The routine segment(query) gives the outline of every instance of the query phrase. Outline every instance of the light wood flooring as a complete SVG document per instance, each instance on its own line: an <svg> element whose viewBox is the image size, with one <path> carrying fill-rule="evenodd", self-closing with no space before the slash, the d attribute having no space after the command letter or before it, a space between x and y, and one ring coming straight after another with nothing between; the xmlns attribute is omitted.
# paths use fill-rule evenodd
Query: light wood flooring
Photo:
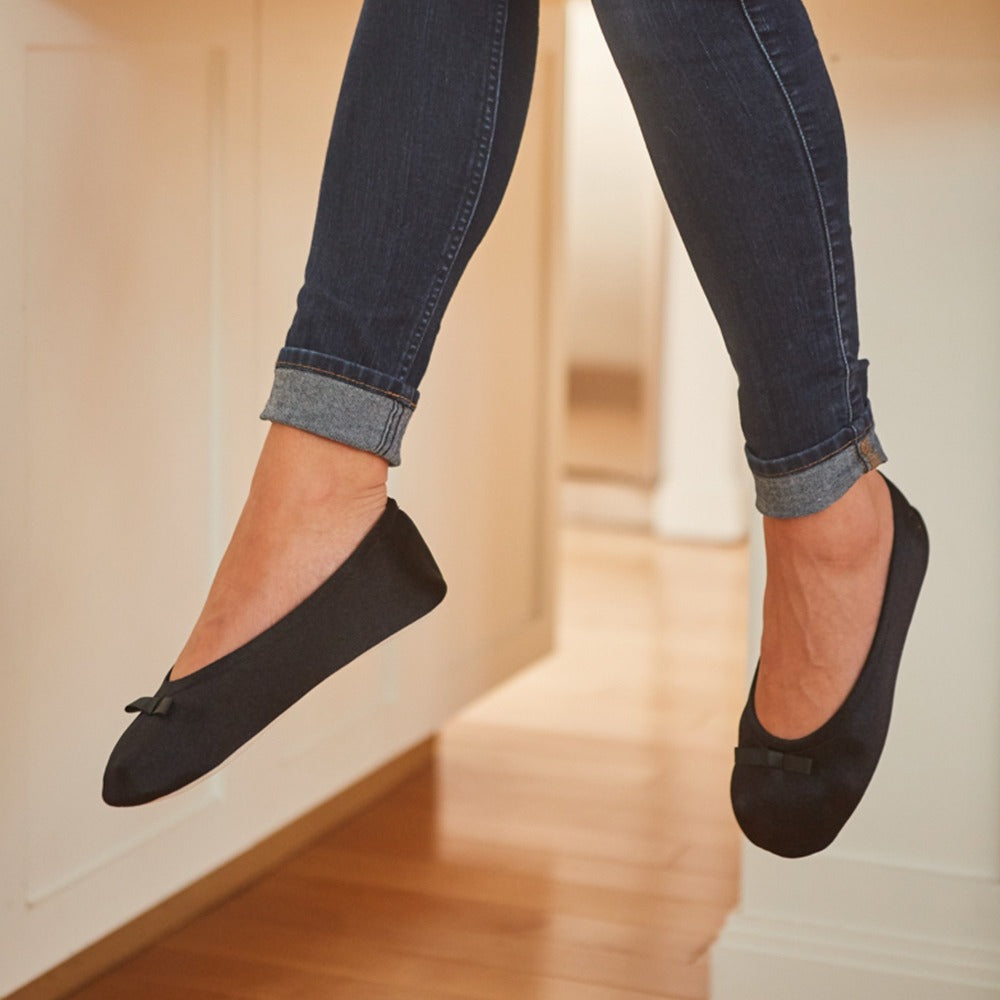
<svg viewBox="0 0 1000 1000"><path fill-rule="evenodd" d="M744 549L667 545L641 536L574 528L565 532L559 651L468 710L442 732L435 763L258 883L76 994L76 1000L306 1000L347 997L362 1000L637 1000L651 997L694 1000L708 997L707 951L737 895L738 837L726 798L731 752L743 690L746 561Z"/></svg>

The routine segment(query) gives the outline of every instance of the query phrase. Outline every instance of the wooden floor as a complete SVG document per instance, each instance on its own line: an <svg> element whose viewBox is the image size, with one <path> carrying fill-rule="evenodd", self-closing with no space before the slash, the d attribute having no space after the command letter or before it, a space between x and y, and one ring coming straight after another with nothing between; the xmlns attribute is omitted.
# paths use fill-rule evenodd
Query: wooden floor
<svg viewBox="0 0 1000 1000"><path fill-rule="evenodd" d="M746 558L744 549L657 544L641 536L573 528L565 533L559 652L467 711L442 733L437 762L270 876L75 995L77 1000L306 1000L314 998L529 1000L635 1000L652 997L691 1000L708 996L707 951L737 893L738 837L727 799L728 770L743 686Z"/></svg>

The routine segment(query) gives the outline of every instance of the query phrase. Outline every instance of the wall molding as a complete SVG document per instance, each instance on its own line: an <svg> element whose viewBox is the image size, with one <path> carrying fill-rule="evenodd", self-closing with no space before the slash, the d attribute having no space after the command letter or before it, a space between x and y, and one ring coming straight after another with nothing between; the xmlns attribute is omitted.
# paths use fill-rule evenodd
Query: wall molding
<svg viewBox="0 0 1000 1000"><path fill-rule="evenodd" d="M823 857L798 863L807 869L805 879L780 879L778 859L752 865L752 880L769 886L766 911L745 904L730 916L712 951L712 1000L796 1000L807 995L813 1000L943 1000L996 1000L1000 995L1000 948L995 937L1000 921L1000 884L995 880L840 858ZM762 898L753 885L744 885L747 899Z"/></svg>
<svg viewBox="0 0 1000 1000"><path fill-rule="evenodd" d="M435 755L436 735L422 741L233 859L7 996L5 1000L55 1000L66 996L264 876L351 817L363 811L416 773L430 765Z"/></svg>

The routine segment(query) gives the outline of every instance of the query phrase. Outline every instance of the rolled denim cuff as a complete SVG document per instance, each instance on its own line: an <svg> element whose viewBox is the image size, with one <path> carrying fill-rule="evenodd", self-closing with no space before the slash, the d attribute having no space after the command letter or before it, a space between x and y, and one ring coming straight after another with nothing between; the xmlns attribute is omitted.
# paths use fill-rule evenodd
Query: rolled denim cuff
<svg viewBox="0 0 1000 1000"><path fill-rule="evenodd" d="M399 466L401 441L416 403L416 390L409 395L372 384L391 380L353 365L310 352L285 348L279 356L270 396L260 418L287 424L385 458L391 466Z"/></svg>
<svg viewBox="0 0 1000 1000"><path fill-rule="evenodd" d="M801 517L823 510L841 497L864 474L886 461L886 456L873 428L869 428L858 436L849 430L798 457L799 467L788 470L788 465L797 463L795 459L783 459L772 462L762 461L747 453L756 488L756 507L764 515L779 518ZM850 438L846 443L838 439L845 434Z"/></svg>

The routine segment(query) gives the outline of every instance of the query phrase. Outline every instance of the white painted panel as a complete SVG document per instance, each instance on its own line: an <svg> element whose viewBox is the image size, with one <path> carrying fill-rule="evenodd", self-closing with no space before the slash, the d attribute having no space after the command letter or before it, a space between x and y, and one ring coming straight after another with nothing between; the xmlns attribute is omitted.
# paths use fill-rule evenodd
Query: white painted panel
<svg viewBox="0 0 1000 1000"><path fill-rule="evenodd" d="M505 205L455 298L394 490L425 531L453 589L442 611L372 653L297 706L218 777L170 799L136 810L109 810L99 800L100 777L109 748L128 720L120 706L155 686L185 638L239 509L265 425L257 420L304 265L332 107L359 4L218 0L196 5L138 5L120 0L25 1L0 8L0 116L7 155L0 162L0 207L10 223L0 231L0 334L8 361L1 404L12 429L0 537L4 562L3 653L13 662L0 711L0 794L3 802L0 862L0 993L14 988L225 861L439 727L448 714L546 647L551 623L554 392L556 363L552 326L558 289L548 227L555 222L561 34L557 4L548 4L539 76L522 156Z"/></svg>
<svg viewBox="0 0 1000 1000"><path fill-rule="evenodd" d="M660 475L651 499L652 529L662 537L724 543L744 538L747 532L749 499L753 494L753 482L746 464L737 405L737 378L725 349L720 329L675 225L671 219L667 227L663 280L664 297L660 383L659 429Z"/></svg>
<svg viewBox="0 0 1000 1000"><path fill-rule="evenodd" d="M880 434L891 460L887 469L925 514L931 541L931 564L904 663L893 735L864 815L847 831L839 850L863 857L891 856L898 862L966 875L1000 879L1000 531L995 515L1000 503L1000 335L1000 15L991 16L998 41L993 59L947 60L917 58L900 65L886 59L845 57L836 67L856 149L853 182L860 308L865 349L872 365L872 398ZM934 808L914 808L933 789ZM967 759L978 748L974 767Z"/></svg>
<svg viewBox="0 0 1000 1000"><path fill-rule="evenodd" d="M100 776L92 753L120 730L124 714L107 712L107 692L150 686L169 666L162 658L178 640L172 604L202 587L201 565L176 556L177 539L206 539L210 514L202 496L191 497L185 480L206 479L207 440L200 434L175 465L163 456L176 447L178 427L208 424L208 372L203 360L209 317L204 60L159 80L174 102L203 114L179 116L154 101L137 68L106 50L51 47L30 52L27 61L26 232L29 429L29 605L24 625L32 636L33 658L45 681L34 685L29 713L32 837L29 895L107 850L108 838L133 836L95 800ZM151 409L177 405L186 412L173 429ZM60 796L46 794L55 775L67 784ZM74 837L64 836L68 816L76 816ZM150 155L158 145L170 160L166 164ZM86 95L108 95L99 103Z"/></svg>
<svg viewBox="0 0 1000 1000"><path fill-rule="evenodd" d="M233 504L224 481L239 450L227 447L225 417L247 362L229 358L233 332L253 346L245 307L230 291L252 280L244 220L252 214L247 136L251 33L233 17L240 4L216 4L199 37L188 17L137 19L125 3L40 5L23 22L16 58L22 80L20 140L23 276L12 334L22 338L24 555L23 605L14 640L30 673L18 714L24 794L17 815L25 834L20 862L22 961L74 950L102 929L93 912L94 879L143 852L219 799L220 780L141 812L112 812L98 799L104 758L126 721L121 704L158 683L183 639L203 596ZM105 882L100 896L106 918L135 906L130 885Z"/></svg>

